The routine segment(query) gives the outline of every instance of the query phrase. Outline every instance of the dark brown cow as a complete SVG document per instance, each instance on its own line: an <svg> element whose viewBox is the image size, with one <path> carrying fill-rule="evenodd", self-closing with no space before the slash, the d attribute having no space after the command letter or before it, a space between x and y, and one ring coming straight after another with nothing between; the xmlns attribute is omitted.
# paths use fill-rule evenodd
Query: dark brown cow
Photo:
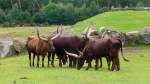
<svg viewBox="0 0 150 84"><path fill-rule="evenodd" d="M122 56L125 61L129 62L130 61L126 59L123 55L122 45L122 41L118 38L110 38L111 42L112 42L111 51L110 50L111 55L112 67L111 68L112 72L115 68L118 72L120 70L120 66L119 57L119 51L121 51Z"/></svg>
<svg viewBox="0 0 150 84"><path fill-rule="evenodd" d="M54 40L53 39L53 43L55 48L55 52L59 59L59 66L62 67L62 61L64 64L67 60L66 53L65 54L64 49L70 52L74 53L79 54L78 51L78 50L82 51L82 48L83 50L85 43L86 45L86 39L87 41L86 37L71 36L65 37L62 36L58 38ZM75 67L76 65L76 58L75 58L71 56L69 56L69 67ZM53 53L52 60L52 64L51 62L52 66L54 66L54 60L53 62L54 58L54 54Z"/></svg>
<svg viewBox="0 0 150 84"><path fill-rule="evenodd" d="M32 65L34 66L34 59L36 54L37 56L37 67L39 67L39 63L40 57L39 57L41 54L42 58L42 67L44 67L44 61L45 55L46 55L48 51L53 51L54 49L53 43L52 40L53 40L60 36L61 33L58 34L50 39L46 40L48 39L42 38L40 37L38 29L37 28L37 33L38 37L33 36L29 36L26 42L26 45L29 56L29 64L31 67L31 55L33 52L33 61Z"/></svg>
<svg viewBox="0 0 150 84"><path fill-rule="evenodd" d="M62 36L54 40L53 41L55 49L55 52L59 59L59 66L62 67L62 61L64 65L67 60L67 57L65 51L64 53L64 49L70 52L74 53L79 54L78 51L82 51L88 39L87 37L89 36L87 36L89 29L90 28L88 28L83 36L80 37L75 35L69 36ZM77 59L75 57L69 56L69 67L75 67L77 63ZM54 67L54 56L55 56L53 52L51 65ZM50 51L49 56L49 61L52 53Z"/></svg>
<svg viewBox="0 0 150 84"><path fill-rule="evenodd" d="M72 56L77 57L79 58L78 61L77 69L83 68L82 67L86 59L88 63L88 67L85 69L87 70L89 69L92 59L95 59L96 64L95 67L96 71L98 68L98 59L102 57L106 57L108 64L108 69L110 69L110 63L112 60L112 66L111 70L113 71L115 66L117 65L115 64L120 65L116 63L119 63L118 54L119 52L117 44L118 45L117 43L113 43L112 39L108 39L104 38L102 39L90 39L84 48L83 53L79 55L81 56L79 57L78 55L70 53L66 51L67 54ZM120 69L115 69L118 70Z"/></svg>

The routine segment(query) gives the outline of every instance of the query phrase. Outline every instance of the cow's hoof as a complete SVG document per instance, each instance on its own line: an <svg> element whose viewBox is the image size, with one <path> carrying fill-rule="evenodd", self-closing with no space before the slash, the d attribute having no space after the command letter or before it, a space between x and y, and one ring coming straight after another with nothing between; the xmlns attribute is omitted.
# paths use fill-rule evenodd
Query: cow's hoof
<svg viewBox="0 0 150 84"><path fill-rule="evenodd" d="M62 65L60 65L58 66L62 68Z"/></svg>
<svg viewBox="0 0 150 84"><path fill-rule="evenodd" d="M52 65L53 68L56 66Z"/></svg>
<svg viewBox="0 0 150 84"><path fill-rule="evenodd" d="M84 69L87 71L88 69L89 68Z"/></svg>
<svg viewBox="0 0 150 84"><path fill-rule="evenodd" d="M114 71L114 69L111 69L111 71Z"/></svg>
<svg viewBox="0 0 150 84"><path fill-rule="evenodd" d="M116 69L116 71L119 71L121 69Z"/></svg>

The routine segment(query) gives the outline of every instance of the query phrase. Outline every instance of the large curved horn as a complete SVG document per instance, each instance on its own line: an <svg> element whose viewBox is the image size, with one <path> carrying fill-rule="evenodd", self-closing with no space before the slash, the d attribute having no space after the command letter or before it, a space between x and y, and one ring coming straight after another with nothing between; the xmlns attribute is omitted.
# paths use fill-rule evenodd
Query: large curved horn
<svg viewBox="0 0 150 84"><path fill-rule="evenodd" d="M38 28L36 28L38 38L41 39L40 36Z"/></svg>
<svg viewBox="0 0 150 84"><path fill-rule="evenodd" d="M62 29L61 32L60 32L50 39L53 40L57 38L62 34Z"/></svg>
<svg viewBox="0 0 150 84"><path fill-rule="evenodd" d="M76 58L81 58L76 54L68 52L64 49L65 53L70 56L72 56Z"/></svg>
<svg viewBox="0 0 150 84"><path fill-rule="evenodd" d="M90 26L87 26L84 32L84 34L87 38L88 31L89 33Z"/></svg>
<svg viewBox="0 0 150 84"><path fill-rule="evenodd" d="M57 29L52 31L53 32L49 32L48 36L53 36L55 32L58 33L59 33L59 26L57 26Z"/></svg>
<svg viewBox="0 0 150 84"><path fill-rule="evenodd" d="M83 54L83 52L79 51L78 52L81 57Z"/></svg>
<svg viewBox="0 0 150 84"><path fill-rule="evenodd" d="M59 27L58 25L56 32L57 31L58 34L59 32Z"/></svg>
<svg viewBox="0 0 150 84"><path fill-rule="evenodd" d="M103 32L101 37L104 38L105 35L107 31L105 31Z"/></svg>

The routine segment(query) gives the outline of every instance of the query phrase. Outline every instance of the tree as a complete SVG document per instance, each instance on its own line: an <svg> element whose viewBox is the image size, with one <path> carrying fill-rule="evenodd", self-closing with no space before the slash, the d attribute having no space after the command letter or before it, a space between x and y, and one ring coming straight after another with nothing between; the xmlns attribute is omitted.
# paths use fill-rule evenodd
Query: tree
<svg viewBox="0 0 150 84"><path fill-rule="evenodd" d="M0 9L0 23L6 22L5 21L5 15L4 11Z"/></svg>

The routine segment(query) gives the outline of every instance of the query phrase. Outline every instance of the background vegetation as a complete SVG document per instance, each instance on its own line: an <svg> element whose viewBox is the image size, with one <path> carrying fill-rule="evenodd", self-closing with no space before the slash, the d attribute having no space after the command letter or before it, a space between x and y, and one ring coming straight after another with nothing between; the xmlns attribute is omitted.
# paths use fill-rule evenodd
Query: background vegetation
<svg viewBox="0 0 150 84"><path fill-rule="evenodd" d="M150 6L150 4L149 0L0 0L0 23L39 23L58 24L73 24L77 22L88 18L95 15L111 9L112 5L114 7L120 8L129 7L144 7Z"/></svg>

